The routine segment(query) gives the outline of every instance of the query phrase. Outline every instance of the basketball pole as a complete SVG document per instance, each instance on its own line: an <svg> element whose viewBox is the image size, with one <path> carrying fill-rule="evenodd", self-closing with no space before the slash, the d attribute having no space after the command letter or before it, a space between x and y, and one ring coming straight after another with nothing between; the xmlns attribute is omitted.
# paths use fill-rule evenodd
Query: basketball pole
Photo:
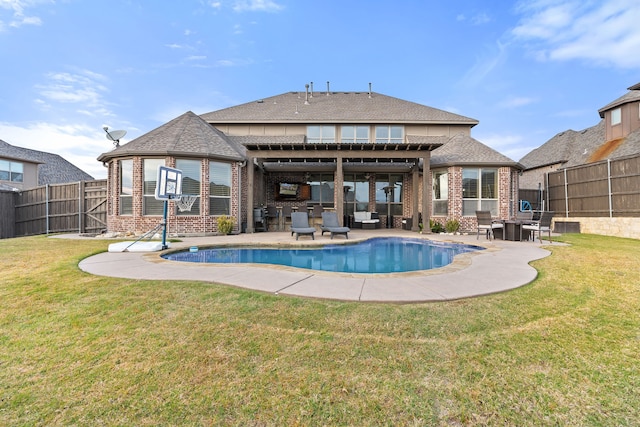
<svg viewBox="0 0 640 427"><path fill-rule="evenodd" d="M167 225L168 203L168 199L164 199L163 215L163 219L162 226L163 224L162 243L162 250L164 250L168 248L168 246L166 242L167 229Z"/></svg>

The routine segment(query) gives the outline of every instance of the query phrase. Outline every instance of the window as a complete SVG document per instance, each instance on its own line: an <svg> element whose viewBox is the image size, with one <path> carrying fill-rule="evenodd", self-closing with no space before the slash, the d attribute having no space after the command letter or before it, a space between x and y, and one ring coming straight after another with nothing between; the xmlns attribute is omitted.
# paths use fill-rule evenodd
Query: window
<svg viewBox="0 0 640 427"><path fill-rule="evenodd" d="M376 143L390 143L399 144L404 143L404 130L403 126L376 126Z"/></svg>
<svg viewBox="0 0 640 427"><path fill-rule="evenodd" d="M307 126L307 143L335 143L335 126Z"/></svg>
<svg viewBox="0 0 640 427"><path fill-rule="evenodd" d="M341 142L344 143L359 143L357 144L369 143L369 126L348 126L341 126Z"/></svg>
<svg viewBox="0 0 640 427"><path fill-rule="evenodd" d="M231 215L231 167L230 163L213 162L209 162L209 178L210 194L209 207L210 215Z"/></svg>
<svg viewBox="0 0 640 427"><path fill-rule="evenodd" d="M177 211L177 215L200 215L200 204L201 182L201 160L196 160L176 159L176 169L182 170L182 195L188 195L197 196L197 198L189 211Z"/></svg>
<svg viewBox="0 0 640 427"><path fill-rule="evenodd" d="M133 159L120 160L120 215L132 215L133 213L132 199L133 179Z"/></svg>
<svg viewBox="0 0 640 427"><path fill-rule="evenodd" d="M310 176L307 180L307 182L311 187L311 199L307 202L314 204L320 204L329 207L333 206L334 200L334 178L333 174L310 174Z"/></svg>
<svg viewBox="0 0 640 427"><path fill-rule="evenodd" d="M611 110L611 125L617 125L621 123L621 108L617 108L613 110Z"/></svg>
<svg viewBox="0 0 640 427"><path fill-rule="evenodd" d="M24 167L23 163L10 161L6 160L0 160L0 180L6 181L17 182L23 182L24 176Z"/></svg>
<svg viewBox="0 0 640 427"><path fill-rule="evenodd" d="M158 200L155 199L155 193L157 182L158 166L164 166L165 162L164 159L144 159L143 164L144 170L143 175L143 215L163 215L164 211L164 201Z"/></svg>
<svg viewBox="0 0 640 427"><path fill-rule="evenodd" d="M474 216L476 210L489 210L493 216L498 216L498 204L497 169L484 169L466 168L462 170L463 206L463 216Z"/></svg>
<svg viewBox="0 0 640 427"><path fill-rule="evenodd" d="M375 189L376 203L376 211L381 215L392 215L402 216L402 192L403 174L377 174L376 177Z"/></svg>
<svg viewBox="0 0 640 427"><path fill-rule="evenodd" d="M446 170L444 171L433 171L433 216L448 216L448 174Z"/></svg>
<svg viewBox="0 0 640 427"><path fill-rule="evenodd" d="M344 211L344 215L352 215L356 211L369 211L369 179L368 175L360 174L346 174L344 180L344 185L343 189L344 193L344 202L346 207Z"/></svg>

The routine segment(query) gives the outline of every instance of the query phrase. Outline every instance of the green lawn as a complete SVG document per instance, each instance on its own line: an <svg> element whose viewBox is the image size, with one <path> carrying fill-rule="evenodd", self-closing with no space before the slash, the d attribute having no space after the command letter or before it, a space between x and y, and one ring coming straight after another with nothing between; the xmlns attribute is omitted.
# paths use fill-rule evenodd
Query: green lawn
<svg viewBox="0 0 640 427"><path fill-rule="evenodd" d="M540 274L534 283L507 293L453 302L403 305L352 303L298 299L194 282L128 280L90 276L76 266L83 257L105 250L109 242L94 239L68 240L40 237L0 240L0 425L274 425L390 425L542 425L639 425L640 409L640 241L589 235L564 235L570 246L553 246L553 255L534 263Z"/></svg>

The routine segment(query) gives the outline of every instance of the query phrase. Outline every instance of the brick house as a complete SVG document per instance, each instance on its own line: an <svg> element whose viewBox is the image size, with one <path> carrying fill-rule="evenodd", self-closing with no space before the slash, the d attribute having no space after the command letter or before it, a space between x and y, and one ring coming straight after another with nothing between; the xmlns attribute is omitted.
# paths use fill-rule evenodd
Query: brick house
<svg viewBox="0 0 640 427"><path fill-rule="evenodd" d="M370 91L356 92L331 92L327 83L327 92L314 92L312 85L300 92L289 92L201 115L188 112L144 135L99 157L108 169L108 231L145 233L159 223L163 203L153 199L158 164L183 170L183 193L197 197L191 211L180 212L171 201L167 222L171 233L202 234L217 232L217 216L228 215L236 219L236 231L254 232L254 208L274 206L306 210L318 205L335 210L341 222L348 222L355 211L377 212L382 224L397 228L407 221L417 231L419 216L427 224L430 218L442 223L457 218L465 229L474 229L476 209L491 210L494 217L512 217L516 207L519 164L472 138L470 129L478 124L478 120Z"/></svg>

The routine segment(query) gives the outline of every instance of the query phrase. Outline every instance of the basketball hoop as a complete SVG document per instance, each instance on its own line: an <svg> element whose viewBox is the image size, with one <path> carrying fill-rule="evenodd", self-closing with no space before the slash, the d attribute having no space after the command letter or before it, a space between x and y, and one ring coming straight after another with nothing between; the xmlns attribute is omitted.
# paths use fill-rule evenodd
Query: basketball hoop
<svg viewBox="0 0 640 427"><path fill-rule="evenodd" d="M198 197L197 195L181 195L179 198L175 199L176 204L180 212L192 211L191 210L191 209L195 201Z"/></svg>

